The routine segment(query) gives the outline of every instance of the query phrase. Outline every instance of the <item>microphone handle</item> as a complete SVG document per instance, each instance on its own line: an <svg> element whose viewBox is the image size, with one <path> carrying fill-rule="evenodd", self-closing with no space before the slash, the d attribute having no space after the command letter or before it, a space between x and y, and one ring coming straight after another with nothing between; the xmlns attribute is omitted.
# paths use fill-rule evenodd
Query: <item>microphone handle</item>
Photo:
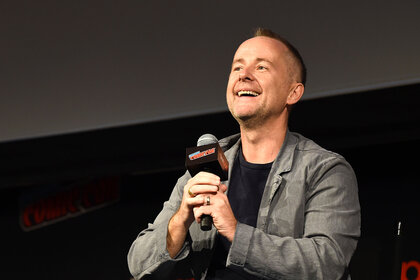
<svg viewBox="0 0 420 280"><path fill-rule="evenodd" d="M201 218L200 227L202 231L207 231L211 230L213 222L212 217L209 215L202 215Z"/></svg>
<svg viewBox="0 0 420 280"><path fill-rule="evenodd" d="M207 231L211 230L213 222L212 216L208 215L205 214L201 216L201 218L200 227L202 231ZM209 168L204 168L203 171L211 173L213 173L211 169Z"/></svg>

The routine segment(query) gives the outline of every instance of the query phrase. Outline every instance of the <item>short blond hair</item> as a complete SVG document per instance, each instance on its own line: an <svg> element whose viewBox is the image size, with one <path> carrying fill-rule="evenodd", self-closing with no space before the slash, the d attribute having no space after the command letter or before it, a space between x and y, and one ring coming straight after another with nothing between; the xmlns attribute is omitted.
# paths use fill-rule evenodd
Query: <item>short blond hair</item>
<svg viewBox="0 0 420 280"><path fill-rule="evenodd" d="M287 48L290 51L292 59L295 61L298 66L298 72L300 80L301 81L297 81L300 82L304 85L305 85L307 77L307 70L304 62L302 57L297 49L287 40L283 37L269 29L259 27L254 30L254 31L253 37L263 36L275 39L283 43Z"/></svg>

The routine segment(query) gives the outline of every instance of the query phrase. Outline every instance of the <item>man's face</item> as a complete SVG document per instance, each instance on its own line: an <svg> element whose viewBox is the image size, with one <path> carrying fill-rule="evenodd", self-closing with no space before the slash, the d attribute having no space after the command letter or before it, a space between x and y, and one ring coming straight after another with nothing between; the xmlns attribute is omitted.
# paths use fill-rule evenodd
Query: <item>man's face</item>
<svg viewBox="0 0 420 280"><path fill-rule="evenodd" d="M268 120L278 118L285 114L285 107L288 102L288 97L293 85L291 75L289 72L290 64L287 55L287 48L279 41L268 37L261 36L250 39L241 44L234 57L228 83L226 95L228 107L234 117L241 124L255 124L259 125Z"/></svg>

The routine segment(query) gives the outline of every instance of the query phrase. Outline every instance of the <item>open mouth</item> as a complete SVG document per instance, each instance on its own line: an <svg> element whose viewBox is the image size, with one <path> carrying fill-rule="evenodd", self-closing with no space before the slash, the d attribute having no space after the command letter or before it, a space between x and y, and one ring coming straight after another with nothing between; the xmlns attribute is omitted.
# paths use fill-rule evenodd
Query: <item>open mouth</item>
<svg viewBox="0 0 420 280"><path fill-rule="evenodd" d="M245 90L237 92L237 95L241 97L242 96L246 96L255 97L259 95L259 93L252 91Z"/></svg>

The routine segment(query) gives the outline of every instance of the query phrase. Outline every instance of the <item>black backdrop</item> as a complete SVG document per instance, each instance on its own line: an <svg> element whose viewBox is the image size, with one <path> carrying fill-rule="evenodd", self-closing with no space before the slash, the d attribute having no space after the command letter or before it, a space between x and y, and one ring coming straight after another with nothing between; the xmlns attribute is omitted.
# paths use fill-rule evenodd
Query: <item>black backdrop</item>
<svg viewBox="0 0 420 280"><path fill-rule="evenodd" d="M73 134L4 143L0 143L0 214L2 245L0 252L3 279L130 279L126 263L126 254L133 239L156 215L169 195L176 180L183 173L185 147L195 145L197 138L204 133L211 133L220 138L239 131L237 125L227 112L216 114ZM419 184L417 180L420 138L419 85L413 85L347 95L303 101L293 109L289 129L302 133L327 148L341 153L352 165L358 177L360 199L362 210L362 236L351 265L352 279L386 279L390 274L394 256L393 252L397 221L403 221L404 260L420 260L419 235ZM53 184L58 189L69 182L118 175L121 179L121 196L118 203L29 232L23 232L19 225L19 198L28 191L41 190ZM415 280L412 270L408 276Z"/></svg>

